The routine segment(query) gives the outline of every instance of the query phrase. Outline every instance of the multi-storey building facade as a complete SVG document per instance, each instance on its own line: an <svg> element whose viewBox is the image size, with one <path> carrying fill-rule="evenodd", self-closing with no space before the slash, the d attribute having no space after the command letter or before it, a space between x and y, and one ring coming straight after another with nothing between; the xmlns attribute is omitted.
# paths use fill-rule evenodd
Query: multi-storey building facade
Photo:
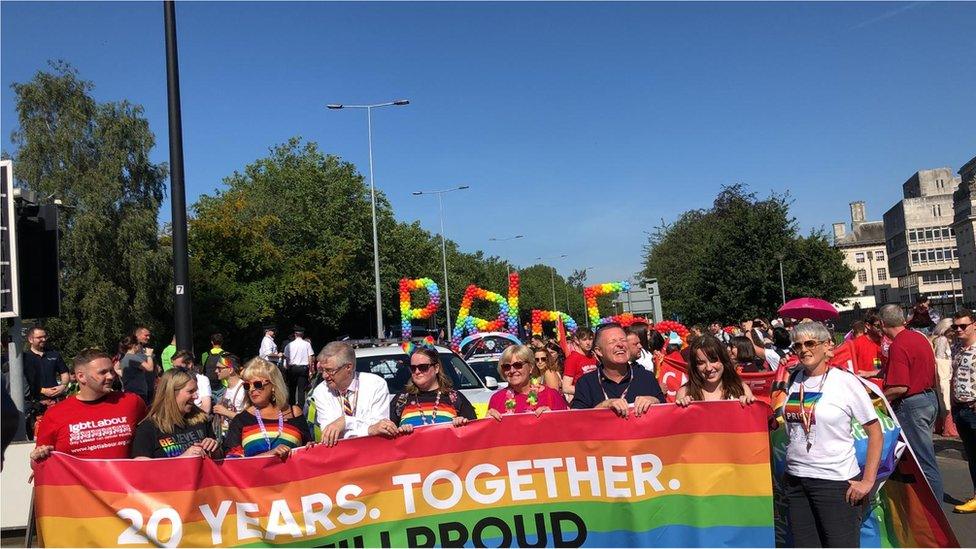
<svg viewBox="0 0 976 549"><path fill-rule="evenodd" d="M959 270L959 260L953 218L953 193L959 185L959 179L949 167L918 171L903 184L903 198L884 214L884 228L890 275L898 279L900 302L909 306L920 293L926 295L936 304L952 306L962 298L962 287Z"/></svg>
<svg viewBox="0 0 976 549"><path fill-rule="evenodd" d="M882 305L886 303L898 301L897 279L891 276L888 267L884 225L883 221L866 221L865 202L858 201L850 203L851 223L851 232L847 233L845 223L833 223L834 246L842 251L845 257L845 264L855 272L853 283L856 289L855 297L849 301L859 303L863 309Z"/></svg>
<svg viewBox="0 0 976 549"><path fill-rule="evenodd" d="M952 226L955 232L958 250L959 266L963 296L963 302L970 307L976 306L976 233L976 188L976 156L958 170L961 182L958 188L953 194L953 204L954 214Z"/></svg>

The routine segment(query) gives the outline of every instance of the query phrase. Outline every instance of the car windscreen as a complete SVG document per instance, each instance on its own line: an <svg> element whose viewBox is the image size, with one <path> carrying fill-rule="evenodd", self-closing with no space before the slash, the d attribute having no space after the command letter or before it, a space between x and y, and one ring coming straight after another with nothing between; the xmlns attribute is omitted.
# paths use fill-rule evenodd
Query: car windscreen
<svg viewBox="0 0 976 549"><path fill-rule="evenodd" d="M500 353L510 346L517 344L507 338L498 336L485 336L485 337L468 342L461 349L461 354L466 356L470 351L473 354L495 354Z"/></svg>
<svg viewBox="0 0 976 549"><path fill-rule="evenodd" d="M470 367L474 370L483 381L488 377L493 377L497 381L501 379L501 377L498 372L498 359L491 359L493 360L479 361L473 361L468 363Z"/></svg>
<svg viewBox="0 0 976 549"><path fill-rule="evenodd" d="M392 353L390 354L357 357L357 371L372 373L384 378L387 382L391 394L400 393L410 377L408 356L401 353ZM451 353L439 353L442 367L457 389L476 389L484 387L477 376L461 358Z"/></svg>

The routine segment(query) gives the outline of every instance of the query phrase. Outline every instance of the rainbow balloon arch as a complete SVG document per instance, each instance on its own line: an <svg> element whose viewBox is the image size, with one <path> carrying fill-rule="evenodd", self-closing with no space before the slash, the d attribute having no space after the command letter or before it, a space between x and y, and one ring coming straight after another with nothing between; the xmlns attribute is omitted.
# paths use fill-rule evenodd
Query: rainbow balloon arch
<svg viewBox="0 0 976 549"><path fill-rule="evenodd" d="M520 278L518 272L511 272L508 278L508 295L504 296L473 284L466 287L450 339L451 348L459 352L461 340L466 336L489 332L506 332L517 337L519 333L519 306ZM680 323L673 321L663 321L656 324L647 318L627 313L601 317L597 297L628 291L631 286L627 281L596 284L585 288L583 292L589 323L594 327L609 323L615 323L625 327L638 323L647 324L666 337L679 338L684 346L687 341L688 329ZM412 338L412 321L431 319L440 308L441 296L439 286L430 278L402 278L400 284L401 339L407 343ZM578 323L567 312L533 309L530 314L532 335L543 334L544 324L563 325L567 334L574 334L578 329ZM498 306L498 315L491 320L471 315L471 307L477 301L487 301ZM421 290L427 293L427 304L422 307L414 307L412 301L413 292Z"/></svg>

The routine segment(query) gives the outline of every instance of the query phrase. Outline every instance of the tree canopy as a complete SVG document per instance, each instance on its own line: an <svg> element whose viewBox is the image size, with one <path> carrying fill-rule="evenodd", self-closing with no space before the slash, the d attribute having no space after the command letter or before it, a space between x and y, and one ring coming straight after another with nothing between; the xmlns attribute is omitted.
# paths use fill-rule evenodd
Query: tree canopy
<svg viewBox="0 0 976 549"><path fill-rule="evenodd" d="M762 200L740 184L723 187L710 209L686 211L672 224L663 224L652 233L645 249L645 276L658 279L665 313L675 316L685 322L732 321L747 317L772 316L782 303L778 261L782 260L787 299L812 295L832 302L853 294L853 272L844 265L842 252L830 246L823 232L815 231L806 236L799 235L795 219L790 214L790 201L787 195L773 194Z"/></svg>

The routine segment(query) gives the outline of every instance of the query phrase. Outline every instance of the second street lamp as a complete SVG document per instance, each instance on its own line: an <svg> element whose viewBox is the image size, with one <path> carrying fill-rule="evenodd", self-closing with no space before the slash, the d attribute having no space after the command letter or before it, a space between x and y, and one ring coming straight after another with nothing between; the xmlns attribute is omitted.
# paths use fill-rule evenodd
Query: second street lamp
<svg viewBox="0 0 976 549"><path fill-rule="evenodd" d="M452 331L450 316L451 316L449 298L448 276L447 272L446 255L446 242L444 232L444 217L442 203L442 195L449 192L469 189L468 185L461 186L440 190L418 191L411 192L413 196L430 195L436 195L438 199L440 223L440 232L442 247L442 259L444 283L444 291L446 318L446 337L450 339Z"/></svg>
<svg viewBox="0 0 976 549"><path fill-rule="evenodd" d="M552 299L553 305L553 311L557 310L554 281L554 277L556 269L553 265L551 272ZM568 257L567 253L562 255L545 257L537 257L536 260L559 259Z"/></svg>
<svg viewBox="0 0 976 549"><path fill-rule="evenodd" d="M490 237L488 240L492 242L504 242L524 238L524 235L518 234L520 235L515 235L510 237L502 238ZM506 267L510 277L511 271L510 262L506 260Z"/></svg>
<svg viewBox="0 0 976 549"><path fill-rule="evenodd" d="M374 261L374 276L376 319L377 339L381 339L384 335L380 281L378 242L376 208L376 197L373 170L371 112L373 108L392 106L404 106L409 104L409 100L399 99L390 102L374 104L360 105L328 104L327 108L331 110L348 109L365 109L367 113L369 163L373 249Z"/></svg>

